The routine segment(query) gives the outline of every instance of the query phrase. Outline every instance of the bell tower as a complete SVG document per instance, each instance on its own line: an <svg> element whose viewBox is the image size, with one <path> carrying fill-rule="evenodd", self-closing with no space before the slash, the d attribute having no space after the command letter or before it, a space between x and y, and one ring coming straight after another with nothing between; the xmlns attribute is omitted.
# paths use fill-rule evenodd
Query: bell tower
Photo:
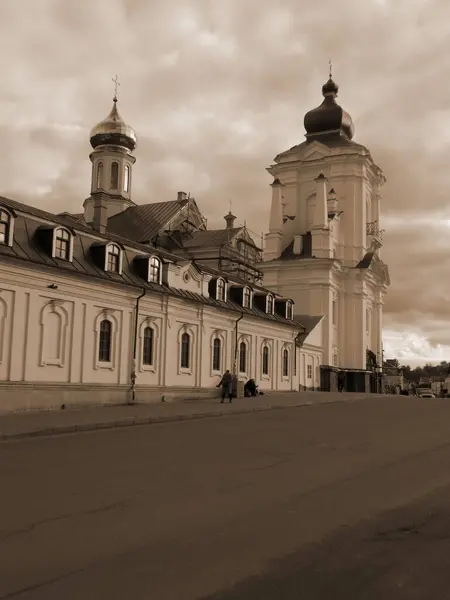
<svg viewBox="0 0 450 600"><path fill-rule="evenodd" d="M132 169L136 159L133 155L137 142L136 132L123 120L118 111L117 87L119 84L116 76L114 80L115 90L112 109L107 117L93 128L90 135L90 142L93 150L89 156L92 164L91 187L91 196L85 200L83 207L86 223L93 224L96 220L94 216L96 202L102 205L102 211L106 210L106 215L102 215L101 222L106 223L108 218L135 205L131 198L132 176ZM96 201L101 197L101 202Z"/></svg>

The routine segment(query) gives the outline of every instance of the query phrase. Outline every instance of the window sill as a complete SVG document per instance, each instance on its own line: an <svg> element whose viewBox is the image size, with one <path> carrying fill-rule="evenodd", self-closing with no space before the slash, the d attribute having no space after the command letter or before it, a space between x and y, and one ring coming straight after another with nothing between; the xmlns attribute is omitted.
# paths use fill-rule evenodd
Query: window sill
<svg viewBox="0 0 450 600"><path fill-rule="evenodd" d="M261 377L261 379L266 380L270 380L270 375L268 374L262 374Z"/></svg>
<svg viewBox="0 0 450 600"><path fill-rule="evenodd" d="M98 361L96 364L95 368L98 369L110 370L114 370L114 364L113 366L112 362L106 362Z"/></svg>
<svg viewBox="0 0 450 600"><path fill-rule="evenodd" d="M179 374L184 375L192 375L192 370L189 368L179 368Z"/></svg>
<svg viewBox="0 0 450 600"><path fill-rule="evenodd" d="M142 364L140 370L142 372L151 372L155 373L156 371L156 366L154 365L146 365Z"/></svg>

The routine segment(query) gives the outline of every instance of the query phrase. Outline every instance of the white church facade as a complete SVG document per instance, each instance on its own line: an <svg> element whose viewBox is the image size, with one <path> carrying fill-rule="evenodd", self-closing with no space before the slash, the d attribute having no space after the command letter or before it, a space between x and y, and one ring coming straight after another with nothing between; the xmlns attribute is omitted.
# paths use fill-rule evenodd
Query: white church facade
<svg viewBox="0 0 450 600"><path fill-rule="evenodd" d="M305 114L306 141L277 156L268 171L274 177L269 232L266 236L265 261L263 268L265 285L281 294L287 294L295 301L297 310L302 313L323 316L323 365L346 370L351 389L366 389L367 371L380 369L382 362L382 308L390 281L388 269L380 256L383 232L380 227L381 188L385 181L382 171L374 162L368 149L353 141L354 129L351 117L336 102L338 87L329 74L330 78L322 89L324 99L321 105Z"/></svg>
<svg viewBox="0 0 450 600"><path fill-rule="evenodd" d="M262 280L262 252L245 227L236 227L234 214L225 215L225 228L210 230L194 199L179 191L176 200L142 205L135 204L131 196L137 134L119 116L116 97L110 115L91 131L92 188L80 214L53 214L0 196L0 411L49 408L72 405L161 401L167 399L218 395L217 385L225 369L230 369L242 383L251 378L266 392L318 389L323 358L323 315L300 314L295 299L267 288Z"/></svg>

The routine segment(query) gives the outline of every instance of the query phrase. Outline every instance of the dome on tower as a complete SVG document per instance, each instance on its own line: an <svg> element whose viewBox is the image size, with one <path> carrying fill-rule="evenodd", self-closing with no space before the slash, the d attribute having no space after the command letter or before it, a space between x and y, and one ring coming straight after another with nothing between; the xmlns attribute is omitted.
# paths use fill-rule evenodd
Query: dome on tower
<svg viewBox="0 0 450 600"><path fill-rule="evenodd" d="M350 115L339 106L336 101L336 97L338 92L338 85L334 82L330 76L329 80L322 86L322 93L325 99L320 106L309 111L304 118L304 124L306 131L306 137L309 139L326 134L337 134L351 140L354 134L354 126Z"/></svg>
<svg viewBox="0 0 450 600"><path fill-rule="evenodd" d="M127 125L119 113L117 107L117 98L114 97L112 110L107 117L93 128L90 134L90 139L91 145L94 149L99 146L104 145L116 145L125 147L131 151L135 149L137 142L137 137L135 132L131 126Z"/></svg>

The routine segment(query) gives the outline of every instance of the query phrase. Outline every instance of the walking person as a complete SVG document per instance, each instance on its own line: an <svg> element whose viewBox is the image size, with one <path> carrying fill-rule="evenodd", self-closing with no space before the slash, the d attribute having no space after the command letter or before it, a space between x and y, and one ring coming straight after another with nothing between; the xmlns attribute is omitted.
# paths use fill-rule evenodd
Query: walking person
<svg viewBox="0 0 450 600"><path fill-rule="evenodd" d="M226 370L219 383L216 387L222 387L221 402L222 404L226 396L228 396L230 404L232 402L233 392L233 387L232 385L233 381L233 377L229 370Z"/></svg>

